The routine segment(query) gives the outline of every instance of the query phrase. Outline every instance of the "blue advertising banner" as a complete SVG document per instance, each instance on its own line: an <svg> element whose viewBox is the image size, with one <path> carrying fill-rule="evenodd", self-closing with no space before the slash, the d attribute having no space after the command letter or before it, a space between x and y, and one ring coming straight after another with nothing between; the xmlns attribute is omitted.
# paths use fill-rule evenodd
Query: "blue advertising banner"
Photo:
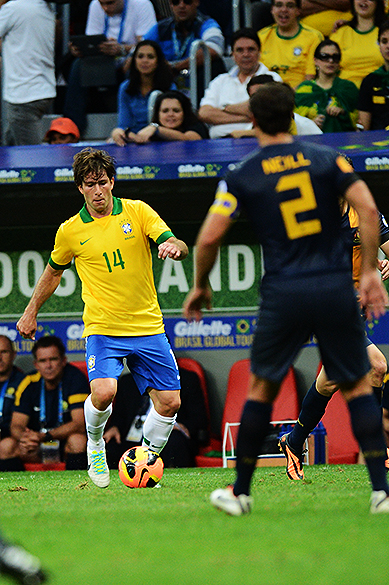
<svg viewBox="0 0 389 585"><path fill-rule="evenodd" d="M187 142L151 143L140 146L130 144L123 148L105 142L95 146L102 147L116 158L117 169L116 179L121 181L202 178L214 178L221 177L239 161L258 147L256 138L235 139L226 138L221 140L206 140ZM44 145L0 147L0 184L12 184L73 183L72 163L74 154L85 147L84 143L57 146ZM387 130L365 132L327 133L329 134L301 136L298 140L307 140L330 146L351 157L356 171L360 172L389 170L389 140Z"/></svg>
<svg viewBox="0 0 389 585"><path fill-rule="evenodd" d="M165 317L165 330L174 351L236 349L247 349L251 346L256 323L256 315L226 316L215 315L213 316L205 316L201 321L189 323L181 317ZM61 338L64 343L68 355L83 353L85 348L85 341L82 337L84 327L82 320L75 319L73 320L57 320L39 321L36 338L46 335L55 335ZM7 335L15 344L16 349L19 355L25 355L30 354L34 341L22 339L16 329L16 321L0 322L0 334ZM366 325L367 336L376 344L389 344L389 312L379 320L374 320ZM305 345L310 346L315 345L315 341L311 340Z"/></svg>

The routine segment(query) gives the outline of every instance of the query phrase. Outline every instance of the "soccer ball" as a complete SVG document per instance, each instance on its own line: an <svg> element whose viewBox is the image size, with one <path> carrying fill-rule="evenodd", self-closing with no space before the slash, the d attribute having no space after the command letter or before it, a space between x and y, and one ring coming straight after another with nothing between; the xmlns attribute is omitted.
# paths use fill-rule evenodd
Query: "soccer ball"
<svg viewBox="0 0 389 585"><path fill-rule="evenodd" d="M119 476L122 482L129 488L138 488L153 487L162 479L164 464L159 454L141 446L137 446L126 451L122 456L119 462Z"/></svg>

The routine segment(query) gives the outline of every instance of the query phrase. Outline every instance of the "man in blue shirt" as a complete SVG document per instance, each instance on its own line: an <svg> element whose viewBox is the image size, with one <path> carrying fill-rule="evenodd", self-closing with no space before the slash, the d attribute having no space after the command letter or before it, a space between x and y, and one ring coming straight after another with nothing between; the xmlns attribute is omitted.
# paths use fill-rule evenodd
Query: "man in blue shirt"
<svg viewBox="0 0 389 585"><path fill-rule="evenodd" d="M173 69L177 77L177 87L181 90L183 73L189 71L189 61L190 47L194 41L200 39L204 41L210 51L211 61L211 74L212 78L226 71L222 58L224 50L224 38L220 27L215 20L198 12L199 0L170 0L173 16L160 21L145 34L143 38L149 40L153 40L159 43L166 57ZM204 60L203 51L199 49L197 53L198 81L198 98L200 99L204 93L203 72L203 66Z"/></svg>

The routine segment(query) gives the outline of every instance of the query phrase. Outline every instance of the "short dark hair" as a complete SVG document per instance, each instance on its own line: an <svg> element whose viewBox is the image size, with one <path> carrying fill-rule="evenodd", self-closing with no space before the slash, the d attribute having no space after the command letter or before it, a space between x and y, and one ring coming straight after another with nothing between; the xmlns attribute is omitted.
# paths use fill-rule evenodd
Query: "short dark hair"
<svg viewBox="0 0 389 585"><path fill-rule="evenodd" d="M37 350L41 348L46 348L55 346L58 350L61 356L64 357L66 352L65 347L61 339L56 336L53 335L49 336L44 336L39 338L35 343L32 349L32 354L36 360Z"/></svg>
<svg viewBox="0 0 389 585"><path fill-rule="evenodd" d="M1 334L0 337L0 339L2 339L8 342L10 351L13 352L15 352L15 349L14 344L10 338L6 335Z"/></svg>
<svg viewBox="0 0 389 585"><path fill-rule="evenodd" d="M233 50L235 44L239 39L243 38L247 38L253 40L257 45L260 51L261 47L261 43L257 33L254 28L244 27L237 30L232 34L231 41L231 50Z"/></svg>
<svg viewBox="0 0 389 585"><path fill-rule="evenodd" d="M110 180L115 176L115 170L114 159L106 151L93 149L95 148L88 147L83 149L74 156L73 168L74 180L77 186L81 186L88 175L91 175L98 178L105 172Z"/></svg>
<svg viewBox="0 0 389 585"><path fill-rule="evenodd" d="M378 35L378 41L380 41L381 36L387 31L389 30L389 19L385 19L379 26Z"/></svg>
<svg viewBox="0 0 389 585"><path fill-rule="evenodd" d="M268 83L261 85L255 93L250 98L249 102L251 111L259 128L266 134L274 136L279 133L283 133L288 132L293 118L294 100L294 91L288 84L279 82L280 83Z"/></svg>
<svg viewBox="0 0 389 585"><path fill-rule="evenodd" d="M266 83L278 83L273 77L272 75L268 74L261 74L252 77L247 84L246 88L248 93L249 93L249 89L254 85L262 85Z"/></svg>
<svg viewBox="0 0 389 585"><path fill-rule="evenodd" d="M301 9L301 0L294 0L297 8ZM274 5L277 0L271 0L271 5Z"/></svg>

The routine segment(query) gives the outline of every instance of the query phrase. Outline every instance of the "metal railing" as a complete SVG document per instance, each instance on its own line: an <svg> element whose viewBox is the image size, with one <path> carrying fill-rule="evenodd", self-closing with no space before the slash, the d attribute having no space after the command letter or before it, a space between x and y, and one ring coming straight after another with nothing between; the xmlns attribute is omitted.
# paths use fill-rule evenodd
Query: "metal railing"
<svg viewBox="0 0 389 585"><path fill-rule="evenodd" d="M243 3L244 13L244 27L252 27L251 3L252 4L251 0L232 0L232 14L233 32L241 28L241 19L240 8L241 2Z"/></svg>
<svg viewBox="0 0 389 585"><path fill-rule="evenodd" d="M211 58L209 49L203 40L196 40L191 45L189 59L189 95L193 109L197 109L197 74L198 76L196 57L199 50L202 49L204 56L204 89L208 86L211 79Z"/></svg>

